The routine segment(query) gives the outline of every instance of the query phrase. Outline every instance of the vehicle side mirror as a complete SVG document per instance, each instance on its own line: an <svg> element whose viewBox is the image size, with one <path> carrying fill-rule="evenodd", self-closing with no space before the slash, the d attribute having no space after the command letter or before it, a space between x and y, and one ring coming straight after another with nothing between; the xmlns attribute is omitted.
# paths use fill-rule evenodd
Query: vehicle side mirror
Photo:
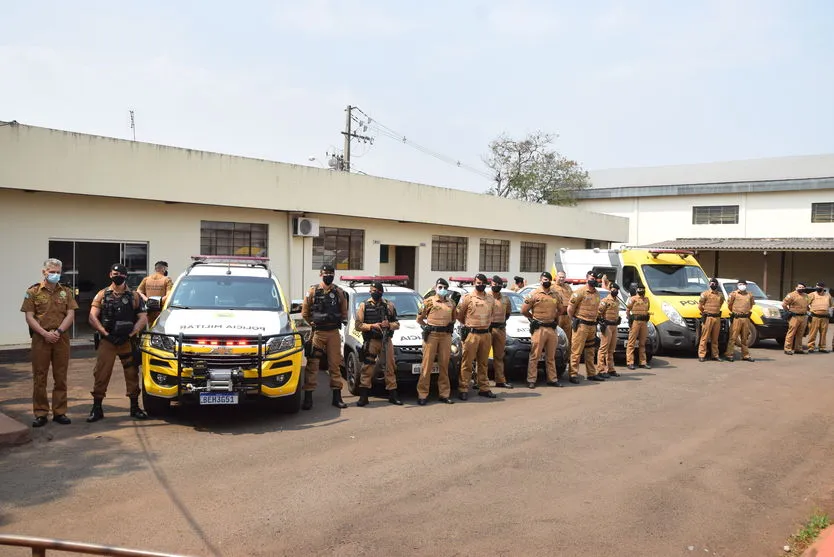
<svg viewBox="0 0 834 557"><path fill-rule="evenodd" d="M302 300L292 300L290 310L290 314L300 314L302 311Z"/></svg>

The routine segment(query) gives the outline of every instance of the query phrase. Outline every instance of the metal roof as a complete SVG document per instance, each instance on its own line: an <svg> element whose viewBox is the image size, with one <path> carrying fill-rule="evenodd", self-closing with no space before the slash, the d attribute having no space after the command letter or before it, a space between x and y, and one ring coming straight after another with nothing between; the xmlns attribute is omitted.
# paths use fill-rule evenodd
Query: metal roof
<svg viewBox="0 0 834 557"><path fill-rule="evenodd" d="M746 251L834 251L834 238L705 238L699 239L681 238L674 240L669 240L648 245L643 247L665 248L699 250Z"/></svg>

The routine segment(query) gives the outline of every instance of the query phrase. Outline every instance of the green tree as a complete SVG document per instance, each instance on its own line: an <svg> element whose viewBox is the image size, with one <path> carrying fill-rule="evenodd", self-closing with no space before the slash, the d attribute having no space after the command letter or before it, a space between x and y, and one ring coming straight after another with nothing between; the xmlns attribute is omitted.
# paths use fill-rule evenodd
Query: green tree
<svg viewBox="0 0 834 557"><path fill-rule="evenodd" d="M494 173L494 184L488 189L488 193L502 197L556 205L576 205L575 192L588 188L590 184L588 172L583 169L581 165L557 152L553 147L554 135L538 131L519 141L502 134L489 144L489 154L482 160Z"/></svg>

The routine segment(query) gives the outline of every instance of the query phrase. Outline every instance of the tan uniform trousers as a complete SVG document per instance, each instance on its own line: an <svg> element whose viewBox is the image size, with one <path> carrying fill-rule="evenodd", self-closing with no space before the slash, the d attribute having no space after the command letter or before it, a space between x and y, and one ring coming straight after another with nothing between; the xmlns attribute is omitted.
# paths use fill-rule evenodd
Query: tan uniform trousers
<svg viewBox="0 0 834 557"><path fill-rule="evenodd" d="M743 358L749 358L749 350L748 345L750 334L750 327L753 326L749 318L737 318L732 319L732 322L728 344L726 351L726 358L734 358L735 348L736 344L740 347Z"/></svg>
<svg viewBox="0 0 834 557"><path fill-rule="evenodd" d="M647 365L646 346L648 331L648 322L635 320L631 324L629 330L629 335L626 350L626 355L627 365L631 366L635 364L635 349L637 349L639 361L639 365Z"/></svg>
<svg viewBox="0 0 834 557"><path fill-rule="evenodd" d="M418 397L424 399L428 397L431 383L432 369L436 359L439 368L438 383L439 396L443 398L449 398L451 394L451 388L448 371L451 352L451 334L443 332L431 332L427 341L423 343L423 352L420 376L417 387Z"/></svg>
<svg viewBox="0 0 834 557"><path fill-rule="evenodd" d="M597 362L599 371L604 372L615 371L614 362L614 354L617 342L617 327L614 325L610 325L605 328L605 333L601 338L601 344L598 351Z"/></svg>
<svg viewBox="0 0 834 557"><path fill-rule="evenodd" d="M712 358L717 359L719 356L719 347L720 317L706 317L701 328L701 335L698 348L698 354L699 358L705 358L707 354L707 344L709 341L711 345L710 350Z"/></svg>
<svg viewBox="0 0 834 557"><path fill-rule="evenodd" d="M340 367L342 363L341 340L339 329L326 331L314 331L312 338L312 354L308 359L305 374L304 391L314 391L317 386L317 378L319 370L319 362L322 355L327 355L331 389L341 389L343 384Z"/></svg>
<svg viewBox="0 0 834 557"><path fill-rule="evenodd" d="M360 386L364 388L371 388L374 371L376 367L377 359L381 357L382 347L382 343L381 339L371 339L369 345L361 371L360 380ZM396 366L394 358L394 348L390 337L387 341L386 357L386 361L384 365L384 373L386 388L388 391L397 389L396 372Z"/></svg>
<svg viewBox="0 0 834 557"><path fill-rule="evenodd" d="M587 376L590 377L597 375L597 370L594 361L594 353L596 333L596 325L588 325L580 323L574 332L571 347L571 376L577 376L580 359L584 354L584 360Z"/></svg>
<svg viewBox="0 0 834 557"><path fill-rule="evenodd" d="M506 345L506 328L493 328L491 332L491 342L493 357L494 378L497 383L507 383L504 367L504 360Z"/></svg>
<svg viewBox="0 0 834 557"><path fill-rule="evenodd" d="M49 371L51 364L53 379L52 404L53 416L65 415L67 411L67 375L70 352L69 335L63 334L55 344L50 344L40 335L35 333L32 338L31 348L33 379L33 412L36 417L47 416L50 408L47 393L47 387Z"/></svg>
<svg viewBox="0 0 834 557"><path fill-rule="evenodd" d="M491 348L492 340L490 333L470 333L467 337L463 344L462 351L462 360L459 378L458 392L468 392L469 382L472 375L472 370L473 362L476 362L477 377L477 384L478 390L482 392L490 390L488 378L488 364L489 352Z"/></svg>
<svg viewBox="0 0 834 557"><path fill-rule="evenodd" d="M122 365L126 384L126 397L138 397L140 393L139 375L138 364L133 360L132 345L130 341L117 346L102 338L97 353L97 359L94 370L94 388L91 393L94 398L105 398L110 381L116 357L118 356Z"/></svg>
<svg viewBox="0 0 834 557"><path fill-rule="evenodd" d="M802 349L803 338L807 324L807 316L801 315L803 316L794 316L790 318L788 330L786 336L784 346L784 351L801 351Z"/></svg>
<svg viewBox="0 0 834 557"><path fill-rule="evenodd" d="M817 345L817 337L819 337L819 350L826 350L827 333L829 322L829 317L820 317L810 316L810 329L808 333L808 349L811 350L815 349Z"/></svg>
<svg viewBox="0 0 834 557"><path fill-rule="evenodd" d="M573 334L572 327L572 322L569 316L565 314L559 317L558 322L559 327L561 327L567 338L567 344L566 349L568 354L571 354L572 344L572 338ZM572 376L576 375L569 357L568 359L568 370L570 375Z"/></svg>
<svg viewBox="0 0 834 557"><path fill-rule="evenodd" d="M539 327L533 334L531 340L531 349L528 364L528 368L527 379L528 383L536 383L538 374L538 363L543 353L544 355L547 381L552 382L557 381L557 374L555 362L555 358L558 341L558 336L554 328L546 327Z"/></svg>

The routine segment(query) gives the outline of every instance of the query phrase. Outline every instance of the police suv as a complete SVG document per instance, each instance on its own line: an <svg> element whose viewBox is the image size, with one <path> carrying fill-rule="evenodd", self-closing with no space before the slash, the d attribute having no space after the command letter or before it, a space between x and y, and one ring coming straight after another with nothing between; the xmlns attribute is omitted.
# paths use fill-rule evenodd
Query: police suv
<svg viewBox="0 0 834 557"><path fill-rule="evenodd" d="M148 414L159 415L167 411L172 401L197 403L201 405L237 405L246 401L267 400L280 412L293 413L299 411L302 392L302 338L289 314L300 312L300 306L289 307L279 282L268 266L266 257L194 256L191 266L178 277L161 313L150 331L143 334L142 345L143 404Z"/></svg>
<svg viewBox="0 0 834 557"><path fill-rule="evenodd" d="M422 330L415 320L422 307L422 298L415 291L405 287L409 277L402 275L394 276L341 276L339 286L348 294L349 315L347 325L342 327L341 332L343 342L344 374L351 394L358 394L360 373L362 365L359 353L364 341L362 335L355 330L356 314L359 305L370 298L370 285L374 282L382 282L384 286L383 298L394 304L400 325L399 329L393 332L391 339L394 349L397 381L399 385L418 382L422 362ZM459 359L459 346L453 345L449 373L454 386L456 365ZM374 385L383 382L383 377L374 377ZM437 374L439 370L436 363L432 372Z"/></svg>

